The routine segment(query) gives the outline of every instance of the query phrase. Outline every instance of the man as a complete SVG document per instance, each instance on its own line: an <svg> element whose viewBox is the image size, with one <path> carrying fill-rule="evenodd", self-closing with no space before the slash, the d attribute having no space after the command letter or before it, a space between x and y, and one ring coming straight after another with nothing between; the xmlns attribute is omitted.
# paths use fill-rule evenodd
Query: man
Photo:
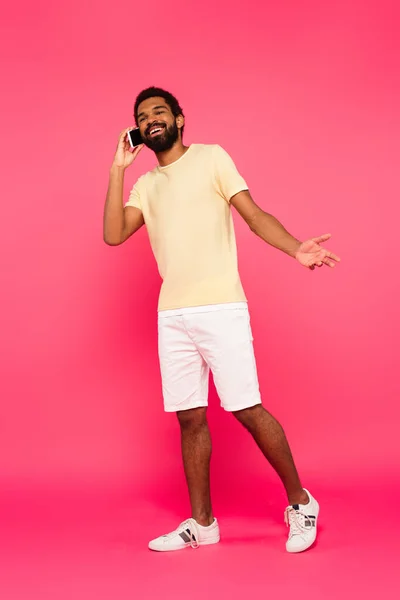
<svg viewBox="0 0 400 600"><path fill-rule="evenodd" d="M121 133L111 170L104 215L104 241L110 245L120 245L145 224L163 282L159 298L158 313L159 354L165 411L176 412L180 424L183 461L192 513L177 529L150 542L150 550L167 551L216 543L220 540L219 525L213 514L210 496L209 470L211 451L210 436L206 418L209 370L213 373L215 385L223 408L231 412L249 432L281 479L288 497L285 519L290 529L286 547L289 552L301 552L310 547L316 539L319 504L302 486L282 427L261 405L248 307L238 272L236 246L231 210L232 205L245 220L253 232L269 244L283 251L309 269L323 266L334 267L339 258L319 245L331 236L325 235L301 243L289 234L275 218L256 205L229 155L218 145L193 144L188 147L183 144L184 114L176 98L162 89L152 87L141 92L135 101L134 116L144 143L131 152L127 137L129 128ZM158 166L138 179L124 207L123 201L124 172L135 160L144 144L156 153Z"/></svg>

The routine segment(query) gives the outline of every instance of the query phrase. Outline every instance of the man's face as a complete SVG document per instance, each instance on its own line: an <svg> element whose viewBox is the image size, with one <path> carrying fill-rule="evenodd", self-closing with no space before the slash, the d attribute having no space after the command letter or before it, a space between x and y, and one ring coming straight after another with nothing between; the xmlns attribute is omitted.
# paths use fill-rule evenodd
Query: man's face
<svg viewBox="0 0 400 600"><path fill-rule="evenodd" d="M137 121L144 144L156 153L168 150L175 144L179 137L179 130L176 119L173 115L169 106L162 97L154 97L146 100L141 103L138 108L138 112Z"/></svg>

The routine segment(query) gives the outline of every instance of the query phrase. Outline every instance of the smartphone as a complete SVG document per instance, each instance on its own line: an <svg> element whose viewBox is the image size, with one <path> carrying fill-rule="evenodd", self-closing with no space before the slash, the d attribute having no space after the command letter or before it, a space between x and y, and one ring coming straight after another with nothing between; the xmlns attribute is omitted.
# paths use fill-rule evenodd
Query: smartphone
<svg viewBox="0 0 400 600"><path fill-rule="evenodd" d="M131 147L134 148L139 145L143 144L143 140L142 140L139 128L134 128L136 129L129 130L127 134Z"/></svg>

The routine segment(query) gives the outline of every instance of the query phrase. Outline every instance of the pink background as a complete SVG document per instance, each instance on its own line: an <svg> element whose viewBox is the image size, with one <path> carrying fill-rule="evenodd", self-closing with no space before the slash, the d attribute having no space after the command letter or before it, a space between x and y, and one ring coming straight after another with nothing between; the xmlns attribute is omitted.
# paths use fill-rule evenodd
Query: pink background
<svg viewBox="0 0 400 600"><path fill-rule="evenodd" d="M398 263L400 91L397 2L324 1L232 2L77 2L69 2L14 3L7 6L0 39L4 56L2 108L2 182L1 409L0 474L5 521L11 539L20 539L14 554L4 546L10 567L24 556L37 586L44 581L38 564L32 568L36 534L27 542L26 530L47 532L41 566L50 564L52 534L69 513L72 533L59 551L75 575L60 571L57 580L101 582L93 597L106 590L102 563L111 564L108 552L90 547L94 572L79 572L72 555L88 536L76 515L89 515L98 541L108 501L118 519L106 531L118 564L138 564L130 543L144 551L148 540L188 515L176 419L163 413L156 344L156 308L160 282L144 228L121 248L108 248L102 241L102 213L110 166L120 129L133 124L132 109L136 94L147 85L159 85L177 94L186 114L185 142L218 143L230 152L260 206L280 219L293 234L303 239L331 231L329 247L343 258L338 269L309 272L284 255L262 244L235 214L241 273L250 305L260 383L265 406L283 422L305 484L330 503L324 540L298 566L298 578L309 563L307 578L337 568L346 579L348 594L358 575L355 567L331 566L344 555L343 540L350 559L364 532L366 537L356 553L373 559L377 586L388 578L389 566L380 549L370 553L363 523L378 520L382 532L399 484L399 267ZM269 564L284 541L279 523L285 500L279 483L246 433L219 408L214 389L210 390L210 423L214 440L213 483L216 514L232 518L262 518L271 501L278 535L267 547ZM157 587L150 592L140 575L134 581L129 570L108 580L113 597L126 598L136 588L138 598L161 597ZM143 552L142 574L160 567L160 589L177 584L182 569ZM126 175L126 193L140 174L154 165L154 156L146 149ZM222 580L220 568L214 591L250 590L246 581ZM230 539L246 539L235 560L252 549L248 523ZM10 575L3 580L10 597L26 597ZM68 597L92 598L88 589L77 585ZM273 589L290 593L280 580L272 580ZM306 592L322 597L315 583ZM51 526L48 519L51 510L59 515ZM205 594L195 583L191 596ZM141 520L140 536L131 524ZM197 569L194 559L183 570ZM365 594L376 589L367 581Z"/></svg>

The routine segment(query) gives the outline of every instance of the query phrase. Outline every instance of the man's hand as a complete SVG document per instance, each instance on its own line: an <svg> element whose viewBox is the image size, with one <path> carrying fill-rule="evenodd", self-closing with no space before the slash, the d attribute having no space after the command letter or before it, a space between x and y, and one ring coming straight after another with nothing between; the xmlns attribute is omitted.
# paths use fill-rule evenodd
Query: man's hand
<svg viewBox="0 0 400 600"><path fill-rule="evenodd" d="M140 145L133 149L131 148L127 134L129 130L133 129L133 127L129 127L123 131L120 134L116 152L114 157L113 166L120 168L125 169L131 165L134 161L139 153L143 148L143 144Z"/></svg>
<svg viewBox="0 0 400 600"><path fill-rule="evenodd" d="M313 271L316 266L321 267L324 265L334 268L336 263L340 262L340 258L336 255L320 246L321 243L326 241L331 238L331 234L326 234L319 237L308 240L302 243L296 253L295 256L299 263Z"/></svg>

